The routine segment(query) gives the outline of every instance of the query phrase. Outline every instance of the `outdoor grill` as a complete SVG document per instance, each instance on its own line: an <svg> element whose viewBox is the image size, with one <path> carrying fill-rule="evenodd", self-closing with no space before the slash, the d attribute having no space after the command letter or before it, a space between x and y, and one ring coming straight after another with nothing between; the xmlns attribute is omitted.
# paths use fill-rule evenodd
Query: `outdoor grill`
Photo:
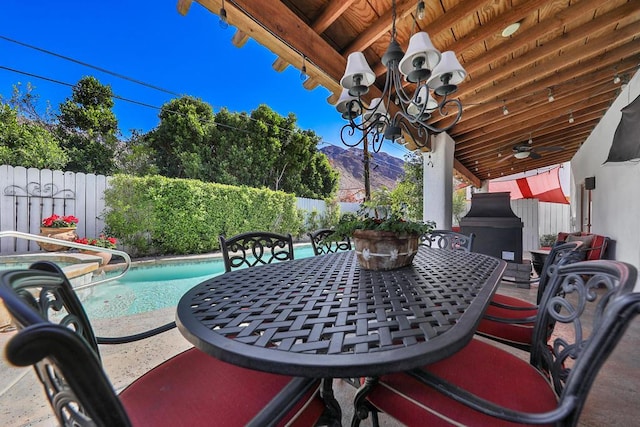
<svg viewBox="0 0 640 427"><path fill-rule="evenodd" d="M493 256L514 263L522 263L523 248L522 235L523 224L520 218L512 211L510 203L510 192L498 192L496 193L473 193L470 210L460 221L461 233L468 235L474 232L475 238L472 251Z"/></svg>

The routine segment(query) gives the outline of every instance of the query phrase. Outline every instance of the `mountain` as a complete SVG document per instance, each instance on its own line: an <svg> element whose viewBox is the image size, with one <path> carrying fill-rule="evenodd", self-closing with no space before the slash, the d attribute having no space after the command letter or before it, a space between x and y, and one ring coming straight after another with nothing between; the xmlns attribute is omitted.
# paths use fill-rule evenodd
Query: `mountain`
<svg viewBox="0 0 640 427"><path fill-rule="evenodd" d="M364 197L364 179L363 150L356 148L345 149L337 146L330 145L320 149L328 158L330 163L340 174L338 197L340 201L361 201ZM370 170L371 188L372 192L384 186L390 189L394 189L404 174L403 165L404 161L383 152L371 153Z"/></svg>

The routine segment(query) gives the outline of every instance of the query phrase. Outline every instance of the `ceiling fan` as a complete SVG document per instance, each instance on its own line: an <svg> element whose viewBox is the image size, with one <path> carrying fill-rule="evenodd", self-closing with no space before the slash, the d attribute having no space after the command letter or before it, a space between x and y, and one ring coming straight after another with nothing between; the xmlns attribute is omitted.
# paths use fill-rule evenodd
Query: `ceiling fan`
<svg viewBox="0 0 640 427"><path fill-rule="evenodd" d="M512 147L512 152L510 155L503 158L499 160L500 162L508 159L512 157L516 159L521 160L529 158L534 159L538 159L543 156L538 152L551 151L555 152L564 150L564 147L558 146L549 146L541 147L534 149L532 140L530 138L528 142L520 143L517 144Z"/></svg>

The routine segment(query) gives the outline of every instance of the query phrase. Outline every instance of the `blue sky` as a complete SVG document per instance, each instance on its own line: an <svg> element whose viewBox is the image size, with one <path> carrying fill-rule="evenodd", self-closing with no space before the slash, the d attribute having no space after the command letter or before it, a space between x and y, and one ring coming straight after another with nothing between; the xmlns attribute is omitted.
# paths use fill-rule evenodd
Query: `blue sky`
<svg viewBox="0 0 640 427"><path fill-rule="evenodd" d="M210 104L217 113L223 106L234 112L250 112L263 102L283 116L291 112L295 114L299 128L313 130L327 143L344 147L340 140L340 130L344 123L333 106L326 102L330 92L321 86L311 91L303 89L299 71L291 66L281 73L274 71L272 65L277 56L251 39L243 48L236 48L231 42L235 28L221 29L218 16L194 2L189 13L184 17L177 12L177 0L149 0L131 1L115 0L104 2L70 0L50 1L2 0L0 10L0 68L0 92L0 96L10 97L13 84L31 82L40 98L39 107L44 108L48 99L54 108L71 95L71 86L84 76L93 74L102 84L109 84L116 96L159 107L176 96L128 81L6 40L10 39L80 61L178 94L195 96ZM116 99L114 110L123 135L128 136L133 128L145 132L157 127L159 110ZM401 159L407 151L404 147L385 141L383 150ZM6 70L5 67L72 85L68 86Z"/></svg>

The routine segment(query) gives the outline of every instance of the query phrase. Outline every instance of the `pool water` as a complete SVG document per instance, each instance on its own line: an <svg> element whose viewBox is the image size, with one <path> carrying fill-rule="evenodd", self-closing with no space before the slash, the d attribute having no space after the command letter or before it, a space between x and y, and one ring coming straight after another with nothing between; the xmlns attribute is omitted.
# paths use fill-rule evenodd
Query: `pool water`
<svg viewBox="0 0 640 427"><path fill-rule="evenodd" d="M201 261L186 260L182 262L155 263L150 266L132 266L123 278L79 291L79 295L90 318L116 318L176 306L181 296L198 283L225 272L222 258L213 260ZM313 248L309 245L294 248L295 259L313 256Z"/></svg>

